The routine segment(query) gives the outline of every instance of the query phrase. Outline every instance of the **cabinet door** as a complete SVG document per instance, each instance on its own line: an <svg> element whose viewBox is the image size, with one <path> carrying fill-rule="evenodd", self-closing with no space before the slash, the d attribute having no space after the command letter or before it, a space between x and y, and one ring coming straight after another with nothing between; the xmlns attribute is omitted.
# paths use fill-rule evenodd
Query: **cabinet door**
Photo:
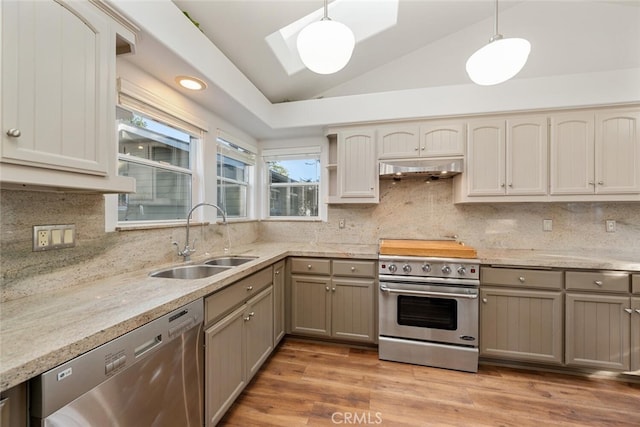
<svg viewBox="0 0 640 427"><path fill-rule="evenodd" d="M247 370L246 381L249 382L273 350L273 294L271 286L247 302L247 307L244 313L245 330L246 366Z"/></svg>
<svg viewBox="0 0 640 427"><path fill-rule="evenodd" d="M493 121L483 121L468 123L468 139L467 143L468 163L467 169L468 195L473 196L505 195L505 120L495 120Z"/></svg>
<svg viewBox="0 0 640 427"><path fill-rule="evenodd" d="M378 201L378 173L374 135L374 131L350 131L339 133L338 148L338 181L340 190L339 197L343 199L353 199L360 202L374 203Z"/></svg>
<svg viewBox="0 0 640 427"><path fill-rule="evenodd" d="M570 113L553 115L550 120L550 194L589 194L594 192L594 113Z"/></svg>
<svg viewBox="0 0 640 427"><path fill-rule="evenodd" d="M465 134L465 127L463 123L430 123L420 126L420 155L423 157L448 156L460 156L464 155Z"/></svg>
<svg viewBox="0 0 640 427"><path fill-rule="evenodd" d="M600 294L580 294L566 293L566 361L566 365L621 370L628 370L630 359L630 314L624 309L629 309L630 302L628 297L604 295Z"/></svg>
<svg viewBox="0 0 640 427"><path fill-rule="evenodd" d="M311 335L331 336L331 305L331 296L330 291L331 281L330 277L318 276L293 275L291 278L291 325L292 333Z"/></svg>
<svg viewBox="0 0 640 427"><path fill-rule="evenodd" d="M484 356L515 360L543 362L557 364L562 363L562 296L560 292L533 291L519 290L486 288L481 290L480 323L480 354Z"/></svg>
<svg viewBox="0 0 640 427"><path fill-rule="evenodd" d="M285 261L280 261L274 265L273 272L273 298L274 306L273 310L274 326L274 338L273 343L275 347L285 335Z"/></svg>
<svg viewBox="0 0 640 427"><path fill-rule="evenodd" d="M88 2L73 1L69 2L48 1L18 1L2 2L2 162L102 176L107 175L108 157L107 147L114 147L113 123L107 123L107 117L112 117L107 110L110 73L109 50L110 46L110 29L108 21ZM19 129L20 136L7 136L8 129Z"/></svg>
<svg viewBox="0 0 640 427"><path fill-rule="evenodd" d="M640 111L627 111L621 112L600 113L596 114L595 164L596 192L601 194L636 193L640 192L640 132L638 128L640 121Z"/></svg>
<svg viewBox="0 0 640 427"><path fill-rule="evenodd" d="M374 342L376 337L375 328L375 288L373 279L353 279L333 278L332 283L332 297L331 308L332 336L344 339L370 342Z"/></svg>
<svg viewBox="0 0 640 427"><path fill-rule="evenodd" d="M247 382L246 377L244 335L244 320L245 306L242 306L205 331L205 415L206 425L215 426L242 390Z"/></svg>
<svg viewBox="0 0 640 427"><path fill-rule="evenodd" d="M380 159L397 158L404 158L417 157L419 154L419 139L418 128L415 126L409 126L405 127L386 127L377 129L379 157Z"/></svg>
<svg viewBox="0 0 640 427"><path fill-rule="evenodd" d="M631 300L631 309L633 310L631 314L631 371L640 371L640 297L633 297Z"/></svg>
<svg viewBox="0 0 640 427"><path fill-rule="evenodd" d="M522 119L511 119L507 121L506 160L506 168L507 182L506 193L510 195L545 195L547 191L547 149L548 145L547 118L541 116Z"/></svg>

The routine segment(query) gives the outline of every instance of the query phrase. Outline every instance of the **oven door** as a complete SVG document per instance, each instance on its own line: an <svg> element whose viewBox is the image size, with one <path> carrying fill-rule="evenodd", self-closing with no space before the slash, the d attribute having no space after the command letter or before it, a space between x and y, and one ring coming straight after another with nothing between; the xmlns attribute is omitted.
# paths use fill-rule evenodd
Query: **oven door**
<svg viewBox="0 0 640 427"><path fill-rule="evenodd" d="M380 281L379 311L379 334L383 336L454 344L474 347L478 347L478 319L479 305L478 301L479 291L478 287L469 287L424 283L418 284L412 283Z"/></svg>

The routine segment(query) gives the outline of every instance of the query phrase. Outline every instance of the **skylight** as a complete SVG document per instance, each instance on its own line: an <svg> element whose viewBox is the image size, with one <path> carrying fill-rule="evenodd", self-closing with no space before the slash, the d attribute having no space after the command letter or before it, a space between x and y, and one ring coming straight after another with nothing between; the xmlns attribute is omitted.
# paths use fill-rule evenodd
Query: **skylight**
<svg viewBox="0 0 640 427"><path fill-rule="evenodd" d="M358 43L367 39L396 25L398 13L398 0L380 0L376 1L364 0L336 0L329 4L329 15L331 19L345 24L354 32L357 50ZM321 7L315 11L267 36L265 40L276 56L288 75L292 75L306 68L302 62L297 51L296 42L298 33L306 26L323 18L325 9Z"/></svg>

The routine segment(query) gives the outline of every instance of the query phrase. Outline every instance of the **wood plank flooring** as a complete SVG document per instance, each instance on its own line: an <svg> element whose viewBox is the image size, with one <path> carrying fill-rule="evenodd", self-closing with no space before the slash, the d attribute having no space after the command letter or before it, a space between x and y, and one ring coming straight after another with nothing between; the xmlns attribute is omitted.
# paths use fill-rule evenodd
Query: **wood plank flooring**
<svg viewBox="0 0 640 427"><path fill-rule="evenodd" d="M640 384L578 376L482 365L476 374L378 360L376 351L286 338L226 414L218 425L244 427L366 425L393 426L537 426L640 426Z"/></svg>

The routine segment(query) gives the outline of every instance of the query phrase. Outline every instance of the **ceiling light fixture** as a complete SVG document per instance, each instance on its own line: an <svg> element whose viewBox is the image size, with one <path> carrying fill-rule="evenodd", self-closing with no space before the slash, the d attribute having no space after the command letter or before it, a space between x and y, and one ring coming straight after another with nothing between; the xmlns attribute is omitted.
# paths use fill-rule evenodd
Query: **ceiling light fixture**
<svg viewBox="0 0 640 427"><path fill-rule="evenodd" d="M324 1L324 17L320 21L312 23L301 30L297 39L297 46L300 57L305 66L312 71L319 74L331 74L340 70L346 66L352 55L355 44L355 38L351 29L344 24L331 20L328 16L328 0Z"/></svg>
<svg viewBox="0 0 640 427"><path fill-rule="evenodd" d="M203 81L197 78L189 76L178 76L174 79L179 85L187 89L196 91L203 90L207 87L207 84Z"/></svg>
<svg viewBox="0 0 640 427"><path fill-rule="evenodd" d="M496 0L495 9L495 21L494 34L491 38L488 44L476 51L466 62L466 71L473 82L479 85L487 86L501 83L510 79L520 72L526 63L531 49L531 45L527 40L520 38L504 38L498 31L498 0Z"/></svg>

